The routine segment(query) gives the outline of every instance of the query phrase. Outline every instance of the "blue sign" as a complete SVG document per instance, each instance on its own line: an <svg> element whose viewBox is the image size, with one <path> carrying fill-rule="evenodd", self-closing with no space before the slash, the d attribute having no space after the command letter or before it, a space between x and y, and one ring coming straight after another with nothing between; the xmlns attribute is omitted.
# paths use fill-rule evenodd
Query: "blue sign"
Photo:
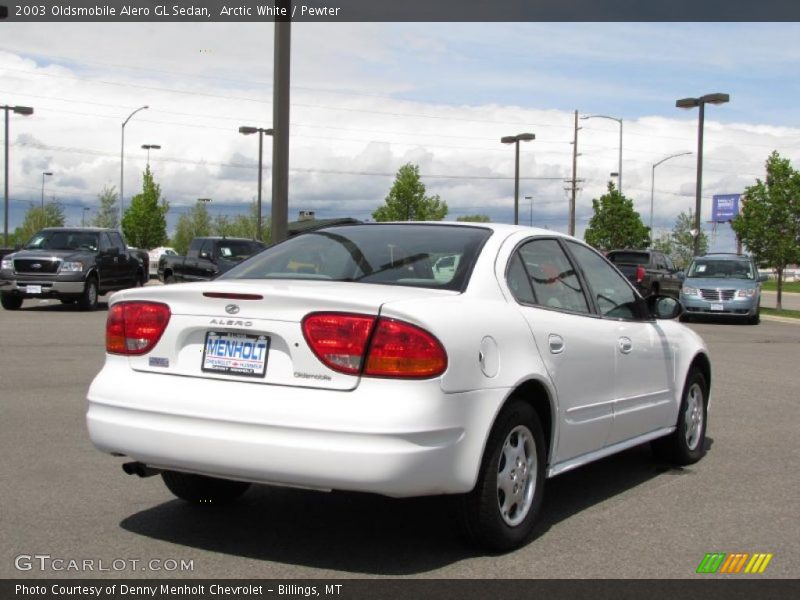
<svg viewBox="0 0 800 600"><path fill-rule="evenodd" d="M728 222L734 219L739 214L739 201L742 194L727 194L723 195L714 195L712 198L712 221L718 223Z"/></svg>

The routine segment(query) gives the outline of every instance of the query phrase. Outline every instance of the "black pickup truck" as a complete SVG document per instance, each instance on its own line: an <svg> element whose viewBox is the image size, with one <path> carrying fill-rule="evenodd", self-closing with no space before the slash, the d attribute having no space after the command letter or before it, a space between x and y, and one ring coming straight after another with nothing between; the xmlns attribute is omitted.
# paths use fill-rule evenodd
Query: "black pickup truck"
<svg viewBox="0 0 800 600"><path fill-rule="evenodd" d="M680 289L685 275L675 267L670 258L661 252L650 250L627 249L610 251L606 257L630 280L643 296L647 296L651 294L661 294L679 298Z"/></svg>
<svg viewBox="0 0 800 600"><path fill-rule="evenodd" d="M241 238L209 237L201 237L193 239L186 256L175 256L165 255L160 258L158 268L158 276L161 281L167 284L179 282L208 281L227 271L237 264L264 249L266 245L257 241Z"/></svg>
<svg viewBox="0 0 800 600"><path fill-rule="evenodd" d="M81 309L90 310L96 308L98 296L111 291L142 285L147 276L146 252L129 250L119 231L109 229L57 227L44 229L35 234L25 246L3 257L0 267L0 298L3 308L10 310L20 309L25 298L55 298L66 304L77 302Z"/></svg>

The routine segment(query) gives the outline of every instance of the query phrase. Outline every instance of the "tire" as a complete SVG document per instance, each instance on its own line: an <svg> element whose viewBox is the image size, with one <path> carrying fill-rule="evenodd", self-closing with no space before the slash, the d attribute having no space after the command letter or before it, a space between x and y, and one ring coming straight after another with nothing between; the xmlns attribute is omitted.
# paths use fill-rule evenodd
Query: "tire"
<svg viewBox="0 0 800 600"><path fill-rule="evenodd" d="M248 490L250 483L221 479L199 475L183 473L172 471L164 471L160 474L166 486L177 498L193 504L206 504L223 505L233 502Z"/></svg>
<svg viewBox="0 0 800 600"><path fill-rule="evenodd" d="M4 295L0 295L0 303L4 309L9 310L19 310L23 303L23 298L19 296L7 294L2 294Z"/></svg>
<svg viewBox="0 0 800 600"><path fill-rule="evenodd" d="M475 487L470 493L458 497L458 513L462 530L470 542L492 552L502 552L511 550L524 544L532 533L542 502L545 478L546 446L543 431L537 414L529 404L515 399L501 411L489 436Z"/></svg>
<svg viewBox="0 0 800 600"><path fill-rule="evenodd" d="M143 271L137 271L136 276L135 282L133 287L141 287L145 285L146 281L142 272Z"/></svg>
<svg viewBox="0 0 800 600"><path fill-rule="evenodd" d="M688 374L682 397L676 430L668 436L652 442L652 448L657 457L677 465L687 465L697 463L706 453L705 444L707 423L708 386L703 374L697 368L692 368Z"/></svg>
<svg viewBox="0 0 800 600"><path fill-rule="evenodd" d="M747 318L746 322L750 325L758 325L760 322L760 304L757 308L757 309L755 314Z"/></svg>
<svg viewBox="0 0 800 600"><path fill-rule="evenodd" d="M98 297L99 293L97 280L94 276L90 276L87 280L82 294L78 302L80 310L91 311L97 308Z"/></svg>
<svg viewBox="0 0 800 600"><path fill-rule="evenodd" d="M171 274L164 276L164 281L165 285L175 284L176 282L175 276Z"/></svg>

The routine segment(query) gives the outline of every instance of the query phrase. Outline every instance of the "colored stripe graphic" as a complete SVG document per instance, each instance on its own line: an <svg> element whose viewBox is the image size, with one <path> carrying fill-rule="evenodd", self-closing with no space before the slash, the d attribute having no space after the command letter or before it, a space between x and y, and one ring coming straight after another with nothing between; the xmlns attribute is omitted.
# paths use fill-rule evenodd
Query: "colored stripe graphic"
<svg viewBox="0 0 800 600"><path fill-rule="evenodd" d="M733 553L728 555L728 557L719 572L722 573L739 573L744 566L746 561L750 557L749 553Z"/></svg>
<svg viewBox="0 0 800 600"><path fill-rule="evenodd" d="M707 553L695 572L698 573L716 573L722 564L726 556L726 553Z"/></svg>
<svg viewBox="0 0 800 600"><path fill-rule="evenodd" d="M744 573L763 573L766 569L767 566L773 557L773 553L757 553L752 556L752 558L745 569Z"/></svg>

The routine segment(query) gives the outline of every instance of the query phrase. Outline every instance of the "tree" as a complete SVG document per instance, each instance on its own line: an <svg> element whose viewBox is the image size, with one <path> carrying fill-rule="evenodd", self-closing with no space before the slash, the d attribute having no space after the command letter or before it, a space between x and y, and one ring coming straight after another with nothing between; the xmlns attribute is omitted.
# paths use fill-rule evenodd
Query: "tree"
<svg viewBox="0 0 800 600"><path fill-rule="evenodd" d="M624 248L647 248L650 236L649 228L644 225L640 216L633 208L633 201L622 195L615 187L613 182L608 183L608 193L597 199L592 199L594 214L584 235L586 242L602 251Z"/></svg>
<svg viewBox="0 0 800 600"><path fill-rule="evenodd" d="M490 222L490 218L488 215L478 214L468 215L461 216L456 219L459 222L473 222L486 223Z"/></svg>
<svg viewBox="0 0 800 600"><path fill-rule="evenodd" d="M197 201L195 206L179 217L174 235L171 242L178 254L185 255L192 241L196 237L211 236L213 226L211 217L205 202Z"/></svg>
<svg viewBox="0 0 800 600"><path fill-rule="evenodd" d="M167 239L166 226L166 215L169 209L169 204L165 199L161 199L160 187L155 181L148 165L143 175L143 188L141 193L134 196L122 219L122 228L129 244L137 248L148 249L164 245Z"/></svg>
<svg viewBox="0 0 800 600"><path fill-rule="evenodd" d="M117 199L118 195L115 190L115 186L107 187L106 185L98 196L100 206L97 213L92 221L92 225L103 228L116 229L119 225L119 211L117 205Z"/></svg>
<svg viewBox="0 0 800 600"><path fill-rule="evenodd" d="M732 227L739 241L745 245L754 256L757 262L775 269L777 273L777 308L782 310L782 298L783 276L786 266L800 261L800 174L792 168L789 160L781 158L774 150L766 162L766 181L757 179L755 185L748 187L745 191L740 214L732 222Z"/></svg>
<svg viewBox="0 0 800 600"><path fill-rule="evenodd" d="M692 209L687 212L681 212L677 218L670 237L671 247L668 253L678 269L686 269L690 264L694 254L694 217ZM698 248L700 254L707 253L709 242L707 234L702 230L697 234L700 236Z"/></svg>
<svg viewBox="0 0 800 600"><path fill-rule="evenodd" d="M447 215L448 209L446 202L440 200L438 195L429 197L425 196L426 187L420 180L419 166L409 163L399 168L388 195L385 199L385 204L376 209L372 214L375 221L440 221Z"/></svg>
<svg viewBox="0 0 800 600"><path fill-rule="evenodd" d="M231 237L238 237L254 239L258 239L256 232L258 224L257 213L257 205L255 201L250 204L247 214L239 214L232 218L232 219L225 215L218 215L215 220L213 228L216 235ZM262 218L262 228L260 240L269 243L271 236L271 222L269 218Z"/></svg>
<svg viewBox="0 0 800 600"><path fill-rule="evenodd" d="M60 227L65 225L65 218L63 210L59 204L51 202L44 205L44 209L32 203L24 216L23 224L15 229L12 243L17 244L24 244L38 231L46 227Z"/></svg>

